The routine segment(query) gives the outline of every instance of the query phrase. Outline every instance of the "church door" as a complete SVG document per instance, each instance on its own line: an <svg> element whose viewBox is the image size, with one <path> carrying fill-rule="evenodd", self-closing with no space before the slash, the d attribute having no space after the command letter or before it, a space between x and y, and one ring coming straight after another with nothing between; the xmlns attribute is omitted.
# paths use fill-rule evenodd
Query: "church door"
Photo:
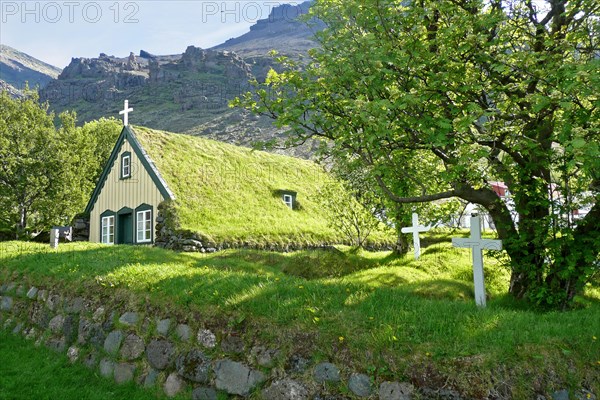
<svg viewBox="0 0 600 400"><path fill-rule="evenodd" d="M117 244L133 244L133 213L126 213L124 214L119 214L117 223L118 225L118 231Z"/></svg>

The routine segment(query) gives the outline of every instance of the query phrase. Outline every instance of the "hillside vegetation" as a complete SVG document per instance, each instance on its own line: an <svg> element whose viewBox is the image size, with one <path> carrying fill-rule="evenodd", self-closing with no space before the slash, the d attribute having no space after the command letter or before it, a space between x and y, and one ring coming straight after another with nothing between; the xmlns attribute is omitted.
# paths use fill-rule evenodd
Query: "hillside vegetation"
<svg viewBox="0 0 600 400"><path fill-rule="evenodd" d="M276 346L288 354L303 354L314 361L327 360L368 374L377 382L388 380L407 380L418 386L453 389L468 398L485 398L492 392L503 398L525 399L567 388L598 393L600 389L600 286L598 282L587 287L584 296L577 299L577 309L566 312L542 312L530 309L506 295L509 274L488 256L486 260L486 282L489 300L487 309L478 309L474 304L469 250L451 248L448 233L427 234L430 244L424 243L422 259L415 261L411 257L397 258L388 253L352 253L343 248L338 251L307 251L285 254L254 251L227 251L210 255L176 253L160 249L128 246L106 246L82 243L63 245L55 252L46 246L13 242L0 244L1 279L24 279L33 285L47 285L70 293L101 298L103 302L139 307L146 302L151 303L152 315L166 312L182 316L198 315L193 322Z"/></svg>

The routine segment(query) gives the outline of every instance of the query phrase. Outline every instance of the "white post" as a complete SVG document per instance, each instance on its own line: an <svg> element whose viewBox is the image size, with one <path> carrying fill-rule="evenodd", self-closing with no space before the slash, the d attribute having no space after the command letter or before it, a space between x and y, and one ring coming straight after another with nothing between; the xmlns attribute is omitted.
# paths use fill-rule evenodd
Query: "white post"
<svg viewBox="0 0 600 400"><path fill-rule="evenodd" d="M133 108L129 108L128 101L129 100L125 100L124 103L124 110L120 111L119 114L124 116L124 126L128 126L128 113L133 111Z"/></svg>
<svg viewBox="0 0 600 400"><path fill-rule="evenodd" d="M479 215L473 215L470 221L470 238L452 238L452 244L454 247L471 248L473 255L473 264L474 286L476 304L481 307L486 307L485 289L483 263L483 255L482 251L485 249L492 250L502 250L502 240L481 239L481 224Z"/></svg>
<svg viewBox="0 0 600 400"><path fill-rule="evenodd" d="M53 249L58 247L59 239L59 229L53 228L50 231L50 247L53 248Z"/></svg>
<svg viewBox="0 0 600 400"><path fill-rule="evenodd" d="M401 229L401 233L413 233L413 242L415 258L417 261L420 257L420 243L419 232L426 232L430 230L430 227L426 227L419 224L418 217L418 213L412 213L412 219L413 227L406 227Z"/></svg>

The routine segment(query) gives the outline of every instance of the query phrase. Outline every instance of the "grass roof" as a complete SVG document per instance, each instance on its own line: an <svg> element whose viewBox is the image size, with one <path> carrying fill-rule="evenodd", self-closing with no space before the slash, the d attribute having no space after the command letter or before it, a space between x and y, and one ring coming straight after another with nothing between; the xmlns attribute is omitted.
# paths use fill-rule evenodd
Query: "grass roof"
<svg viewBox="0 0 600 400"><path fill-rule="evenodd" d="M259 151L193 136L164 132L141 127L134 127L135 134L176 197L175 205L182 228L206 234L218 242L223 241L252 244L269 243L292 243L305 244L340 243L344 240L328 225L328 217L318 203L319 190L330 178L315 162ZM292 191L297 193L297 208L293 210L286 206L282 200L282 191Z"/></svg>

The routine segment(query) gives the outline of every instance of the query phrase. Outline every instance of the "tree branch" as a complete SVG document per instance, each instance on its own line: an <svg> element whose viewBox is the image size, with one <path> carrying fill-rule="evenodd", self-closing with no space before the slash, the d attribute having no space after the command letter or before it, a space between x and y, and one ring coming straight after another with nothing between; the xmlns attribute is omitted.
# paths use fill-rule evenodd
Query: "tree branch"
<svg viewBox="0 0 600 400"><path fill-rule="evenodd" d="M429 195L406 197L401 197L392 192L383 180L381 176L375 176L376 180L378 184L387 196L393 201L397 203L403 204L408 203L418 203L429 202L442 199L449 198L458 196L454 190L452 190Z"/></svg>

